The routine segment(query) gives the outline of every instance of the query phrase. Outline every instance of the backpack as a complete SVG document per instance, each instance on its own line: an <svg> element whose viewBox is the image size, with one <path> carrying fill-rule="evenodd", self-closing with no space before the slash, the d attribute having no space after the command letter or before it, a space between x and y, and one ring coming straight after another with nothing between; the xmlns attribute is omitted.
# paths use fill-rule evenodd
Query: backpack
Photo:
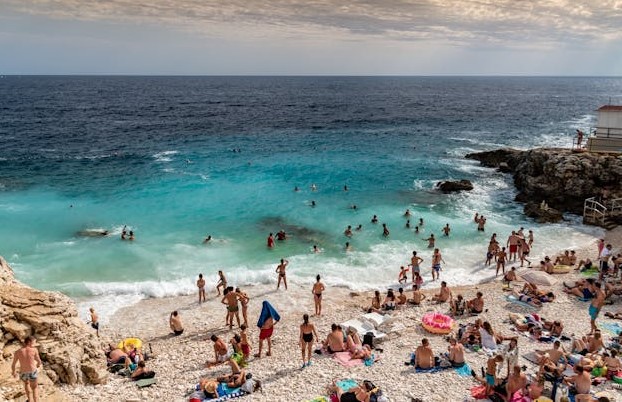
<svg viewBox="0 0 622 402"><path fill-rule="evenodd" d="M367 332L363 337L362 345L369 345L373 350L374 346L374 340L375 338L373 333L371 332Z"/></svg>

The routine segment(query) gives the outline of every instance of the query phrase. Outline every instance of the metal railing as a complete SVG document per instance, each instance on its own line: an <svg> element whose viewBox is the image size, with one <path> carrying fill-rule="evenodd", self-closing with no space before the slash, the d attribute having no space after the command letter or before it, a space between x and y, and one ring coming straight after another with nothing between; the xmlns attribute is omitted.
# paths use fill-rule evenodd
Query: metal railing
<svg viewBox="0 0 622 402"><path fill-rule="evenodd" d="M585 222L599 223L604 224L607 213L607 207L596 200L596 197L592 197L584 200L584 209L583 218Z"/></svg>
<svg viewBox="0 0 622 402"><path fill-rule="evenodd" d="M608 216L616 216L622 213L622 198L618 198L606 201L601 200L599 201L595 196L584 200L584 212L583 214L584 222L605 224L605 222Z"/></svg>

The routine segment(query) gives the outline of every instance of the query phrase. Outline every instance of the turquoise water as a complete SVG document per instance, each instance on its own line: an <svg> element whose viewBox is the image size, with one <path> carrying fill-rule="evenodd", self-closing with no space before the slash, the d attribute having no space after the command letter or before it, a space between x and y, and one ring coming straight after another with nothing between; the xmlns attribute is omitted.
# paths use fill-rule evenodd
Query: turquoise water
<svg viewBox="0 0 622 402"><path fill-rule="evenodd" d="M216 281L216 270L223 269L235 284L273 283L279 258L289 258L289 281L308 284L320 272L328 284L364 289L395 284L400 266L407 263L413 249L419 251L428 268L431 254L424 239L434 232L447 264L441 276L452 284L474 282L494 274L482 266L488 238L496 231L503 240L510 231L521 226L536 231L535 260L565 247L578 247L600 232L572 222L544 227L524 219L509 178L462 158L467 152L498 147L569 146L575 128L587 129L595 124L593 112L605 94L622 93L621 79L510 79L241 78L10 77L0 82L0 144L6 151L0 160L0 252L12 264L21 280L41 288L59 290L78 298L94 298L107 311L146 296L167 296L192 292L199 271ZM432 190L437 180L472 179L475 191L445 196ZM266 235L284 228L293 235L273 250L266 249ZM471 222L475 210L489 217L486 234L478 233ZM426 222L419 235L405 228L405 208L412 210L411 227L421 218ZM135 242L119 240L124 224L137 233ZM107 237L84 237L77 232L92 229L109 230ZM383 238L381 226L369 223L374 214L391 229L390 238ZM349 240L342 234L347 225L364 227ZM450 238L442 238L440 230L448 222L453 229ZM344 242L351 241L354 251L345 253ZM310 251L315 243L324 251L318 255ZM210 244L201 243L208 233L215 238Z"/></svg>

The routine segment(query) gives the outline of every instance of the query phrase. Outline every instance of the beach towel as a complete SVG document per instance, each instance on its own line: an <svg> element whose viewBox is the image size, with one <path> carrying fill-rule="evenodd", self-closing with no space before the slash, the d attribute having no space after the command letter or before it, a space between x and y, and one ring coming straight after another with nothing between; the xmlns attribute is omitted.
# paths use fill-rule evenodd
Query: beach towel
<svg viewBox="0 0 622 402"><path fill-rule="evenodd" d="M280 316L274 308L269 302L264 300L262 304L262 308L259 319L256 325L261 328L265 323L268 318L272 318L275 322L280 321Z"/></svg>
<svg viewBox="0 0 622 402"><path fill-rule="evenodd" d="M472 397L479 400L482 399L487 399L486 391L486 387L482 385L478 386L476 386L471 388L470 392Z"/></svg>
<svg viewBox="0 0 622 402"><path fill-rule="evenodd" d="M157 383L157 380L154 378L150 378L146 379L143 379L135 381L136 385L140 388L142 388L150 386Z"/></svg>
<svg viewBox="0 0 622 402"><path fill-rule="evenodd" d="M344 379L336 382L336 384L341 390L346 391L350 390L350 389L358 386L357 382L355 380L351 379Z"/></svg>
<svg viewBox="0 0 622 402"><path fill-rule="evenodd" d="M333 358L335 360L340 364L345 367L353 367L361 365L365 364L364 363L362 359L352 359L350 353L346 351L347 352L338 352L334 353Z"/></svg>
<svg viewBox="0 0 622 402"><path fill-rule="evenodd" d="M465 377L469 377L471 376L471 372L472 370L469 365L465 362L465 364L461 367L459 367L455 368L456 373L460 376Z"/></svg>
<svg viewBox="0 0 622 402"><path fill-rule="evenodd" d="M431 374L440 372L452 368L451 366L445 367L444 367L437 366L426 369L422 368L415 368L415 373L431 373Z"/></svg>
<svg viewBox="0 0 622 402"><path fill-rule="evenodd" d="M613 335L617 336L622 330L622 325L616 322L615 323L611 322L602 322L597 325L601 328L600 329L605 331Z"/></svg>
<svg viewBox="0 0 622 402"><path fill-rule="evenodd" d="M506 300L510 303L529 309L537 310L537 308L536 307L524 302L520 301L513 295L508 295L507 297L506 295Z"/></svg>
<svg viewBox="0 0 622 402"><path fill-rule="evenodd" d="M535 364L539 364L538 357L536 352L531 352L524 354L522 357L528 361Z"/></svg>
<svg viewBox="0 0 622 402"><path fill-rule="evenodd" d="M593 268L586 270L581 271L581 275L589 277L590 276L595 276L599 274L598 268L594 267Z"/></svg>

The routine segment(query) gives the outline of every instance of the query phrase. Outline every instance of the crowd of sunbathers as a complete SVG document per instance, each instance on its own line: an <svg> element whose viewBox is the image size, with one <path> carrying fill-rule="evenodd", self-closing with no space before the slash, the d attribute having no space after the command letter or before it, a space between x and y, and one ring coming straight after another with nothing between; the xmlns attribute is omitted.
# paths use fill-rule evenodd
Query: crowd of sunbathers
<svg viewBox="0 0 622 402"><path fill-rule="evenodd" d="M119 348L118 345L110 344L107 350L105 350L106 357L109 370L125 376L129 376L131 380L136 381L143 379L153 378L156 373L148 369L145 362L148 359L136 345L130 342L123 342L122 348Z"/></svg>

